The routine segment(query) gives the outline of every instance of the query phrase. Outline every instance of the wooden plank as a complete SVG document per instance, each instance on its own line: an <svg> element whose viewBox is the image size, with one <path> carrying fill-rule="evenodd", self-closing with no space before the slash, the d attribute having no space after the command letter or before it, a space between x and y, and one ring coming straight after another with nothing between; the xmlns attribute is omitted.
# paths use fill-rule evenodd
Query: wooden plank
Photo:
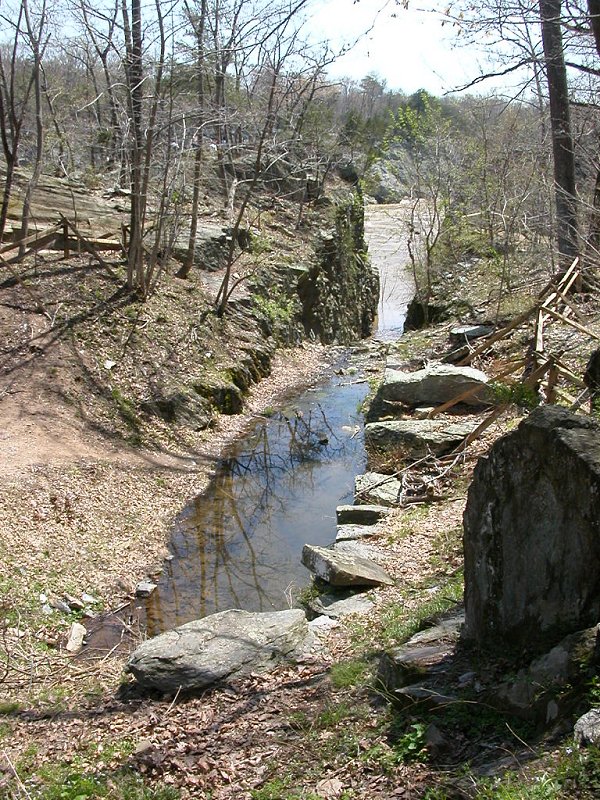
<svg viewBox="0 0 600 800"><path fill-rule="evenodd" d="M56 225L39 232L37 232L23 239L6 244L0 247L0 254L4 255L12 250L32 245L31 249L35 249L34 245L42 246L58 235L61 229L61 225Z"/></svg>
<svg viewBox="0 0 600 800"><path fill-rule="evenodd" d="M91 254L110 274L114 274L114 273L110 266L99 254L93 245L89 245L84 237L80 233L74 223L70 222L65 216L61 214L61 219L73 232L85 250Z"/></svg>
<svg viewBox="0 0 600 800"><path fill-rule="evenodd" d="M559 373L569 380L573 384L581 388L585 387L585 384L582 378L581 378L574 373L567 367L563 363L560 359L555 358L554 361Z"/></svg>
<svg viewBox="0 0 600 800"><path fill-rule="evenodd" d="M585 326L586 321L585 317L581 313L568 298L563 295L562 293L558 292L560 298L562 303L569 309L570 309L580 324L584 324Z"/></svg>
<svg viewBox="0 0 600 800"><path fill-rule="evenodd" d="M582 333L596 340L600 340L600 336L595 333L588 328L566 317L562 314L549 308L546 309L547 313L554 317L554 318L567 324Z"/></svg>
<svg viewBox="0 0 600 800"><path fill-rule="evenodd" d="M554 363L550 368L548 375L546 390L546 403L550 404L554 402L555 397L556 393L556 387L558 380L559 374L558 369Z"/></svg>
<svg viewBox="0 0 600 800"><path fill-rule="evenodd" d="M536 317L535 334L535 352L539 354L543 354L544 348L544 328L545 316L540 308Z"/></svg>
<svg viewBox="0 0 600 800"><path fill-rule="evenodd" d="M123 247L121 242L116 240L98 239L97 238L83 237L87 243L96 248L101 250L122 251ZM75 238L70 240L76 242L80 241L79 239Z"/></svg>
<svg viewBox="0 0 600 800"><path fill-rule="evenodd" d="M458 365L463 365L470 362L476 356L484 352L494 343L506 337L506 335L529 319L540 307L540 300L538 300L535 305L513 319L509 324L486 339L467 356L458 362Z"/></svg>
<svg viewBox="0 0 600 800"><path fill-rule="evenodd" d="M481 435L492 423L496 419L510 406L510 403L504 403L499 406L487 417L482 422L472 433L468 435L462 443L452 452L459 453L465 450L469 445L473 441ZM523 382L524 385L534 386L553 365L552 359L548 359L545 363L536 368Z"/></svg>

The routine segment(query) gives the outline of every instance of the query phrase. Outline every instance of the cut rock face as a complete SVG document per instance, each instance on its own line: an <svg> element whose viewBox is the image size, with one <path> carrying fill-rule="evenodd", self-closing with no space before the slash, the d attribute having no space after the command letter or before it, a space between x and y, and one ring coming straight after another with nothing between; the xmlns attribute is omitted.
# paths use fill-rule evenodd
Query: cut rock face
<svg viewBox="0 0 600 800"><path fill-rule="evenodd" d="M332 586L341 587L391 585L393 581L386 571L373 561L355 554L346 550L339 550L319 547L306 544L303 549L302 556L302 563L319 578Z"/></svg>
<svg viewBox="0 0 600 800"><path fill-rule="evenodd" d="M469 390L475 390L461 402L469 404L479 405L493 402L493 394L487 384L488 379L484 372L470 367L458 367L446 364L436 363L414 372L407 372L390 369L386 370L380 392L382 399L386 401L399 402L410 406L442 404Z"/></svg>
<svg viewBox="0 0 600 800"><path fill-rule="evenodd" d="M595 421L554 406L544 406L533 411L516 430L496 442L487 458L480 459L474 473L464 516L466 635L482 646L509 646L539 653L546 644L595 624L600 618L600 429Z"/></svg>
<svg viewBox="0 0 600 800"><path fill-rule="evenodd" d="M143 688L172 693L180 689L187 692L201 690L216 682L254 672L271 669L284 660L294 660L301 655L308 642L309 630L304 612L300 608L275 612L255 613L239 610L226 610L186 624L146 641L135 650L127 663L126 671L132 673Z"/></svg>

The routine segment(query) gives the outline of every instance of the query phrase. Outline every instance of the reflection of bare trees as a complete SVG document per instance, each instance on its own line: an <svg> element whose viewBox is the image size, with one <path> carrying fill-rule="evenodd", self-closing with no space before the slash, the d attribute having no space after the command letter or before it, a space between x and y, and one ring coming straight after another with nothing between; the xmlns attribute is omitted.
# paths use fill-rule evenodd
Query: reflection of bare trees
<svg viewBox="0 0 600 800"><path fill-rule="evenodd" d="M313 502L322 503L321 490L326 490L325 504L331 509L331 530L322 534L330 536L335 528L333 511L344 491L341 482L363 467L364 451L361 439L342 434L342 425L348 425L349 408L353 413L366 391L365 385L335 388L335 397L345 396L341 407L335 407L332 415L318 401L305 410L297 410L263 421L227 460L207 491L188 505L179 518L171 546L173 558L167 561L157 590L149 599L147 607L149 634L219 610L236 607L252 610L268 610L285 606L286 591L295 577L301 575L300 550L305 540L313 540L324 523L320 518L312 519L307 512Z"/></svg>

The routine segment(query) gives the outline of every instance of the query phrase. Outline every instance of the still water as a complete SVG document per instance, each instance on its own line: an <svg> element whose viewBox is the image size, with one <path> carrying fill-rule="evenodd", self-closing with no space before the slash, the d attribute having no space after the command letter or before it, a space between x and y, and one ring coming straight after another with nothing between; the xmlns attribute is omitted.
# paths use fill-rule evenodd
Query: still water
<svg viewBox="0 0 600 800"><path fill-rule="evenodd" d="M260 420L251 432L231 449L207 491L190 501L177 519L170 547L171 552L155 591L145 604L147 634L151 636L191 620L232 607L250 610L269 610L287 608L310 577L300 561L303 544L325 545L336 539L336 505L353 502L354 476L364 471L366 464L361 406L368 392L365 370L369 371L369 358L357 358L350 353L346 356L355 367L342 376L334 374L318 388L306 391L271 418ZM396 339L402 334L407 304L415 291L408 269L407 233L410 220L410 203L367 208L365 212L365 232L373 265L379 273L381 287L376 338L385 341Z"/></svg>
<svg viewBox="0 0 600 800"><path fill-rule="evenodd" d="M360 407L369 389L366 380L355 375L332 375L324 385L306 392L269 419L261 419L251 432L234 446L206 491L189 502L177 519L170 546L170 554L155 591L146 603L147 634L153 635L183 623L231 607L262 611L286 608L310 576L299 561L304 543L327 544L336 539L335 506L353 501L354 476L365 470L365 455Z"/></svg>

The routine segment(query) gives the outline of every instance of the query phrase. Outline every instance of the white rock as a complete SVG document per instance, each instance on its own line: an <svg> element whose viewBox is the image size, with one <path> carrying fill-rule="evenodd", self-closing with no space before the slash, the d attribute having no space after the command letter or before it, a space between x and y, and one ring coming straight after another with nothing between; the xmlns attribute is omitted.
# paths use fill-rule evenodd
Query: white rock
<svg viewBox="0 0 600 800"><path fill-rule="evenodd" d="M66 650L70 653L77 653L83 645L84 639L87 632L85 626L79 623L72 623L69 636L66 646Z"/></svg>

